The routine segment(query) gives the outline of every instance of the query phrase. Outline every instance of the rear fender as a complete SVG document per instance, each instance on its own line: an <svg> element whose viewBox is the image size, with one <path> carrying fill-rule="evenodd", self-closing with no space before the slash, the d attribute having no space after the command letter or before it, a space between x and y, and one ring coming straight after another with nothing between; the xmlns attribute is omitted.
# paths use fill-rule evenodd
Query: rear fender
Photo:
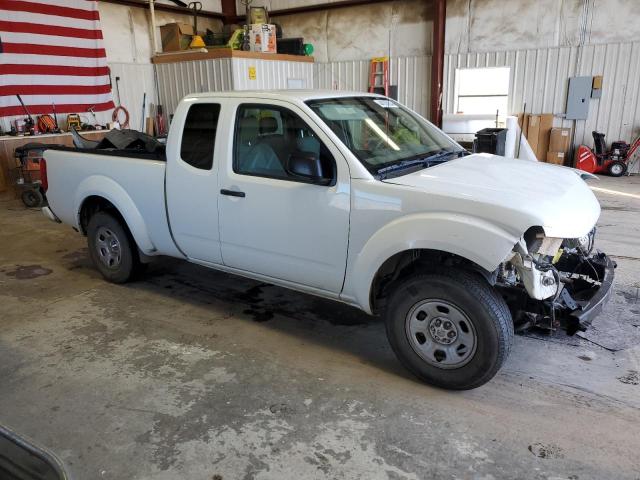
<svg viewBox="0 0 640 480"><path fill-rule="evenodd" d="M76 224L80 229L80 212L83 204L86 199L91 196L97 196L105 199L112 203L124 219L139 249L144 253L148 254L153 253L156 249L152 242L144 220L134 202L126 191L116 182L112 179L101 175L93 175L83 180L78 187L75 198Z"/></svg>
<svg viewBox="0 0 640 480"><path fill-rule="evenodd" d="M382 228L370 238L356 258L354 266L351 270L350 281L357 304L371 314L370 293L376 274L385 261L400 252L417 249L428 249L441 251L457 255L473 262L489 272L495 270L517 243L519 236L513 235L497 226L483 220L465 215L442 213L426 213L406 216L395 220Z"/></svg>

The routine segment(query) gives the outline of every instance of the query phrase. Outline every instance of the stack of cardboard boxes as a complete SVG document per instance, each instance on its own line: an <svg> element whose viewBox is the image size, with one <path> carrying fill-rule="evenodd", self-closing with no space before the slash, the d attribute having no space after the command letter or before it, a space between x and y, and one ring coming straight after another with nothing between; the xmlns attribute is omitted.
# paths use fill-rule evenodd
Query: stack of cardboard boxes
<svg viewBox="0 0 640 480"><path fill-rule="evenodd" d="M563 165L568 154L570 139L570 129L566 128L553 128L553 114L538 114L536 115L527 115L521 118L521 127L526 137L529 144L538 160L544 162Z"/></svg>
<svg viewBox="0 0 640 480"><path fill-rule="evenodd" d="M570 142L570 135L571 129L567 128L552 128L550 134L549 149L546 156L546 162L560 165L564 165L569 150Z"/></svg>

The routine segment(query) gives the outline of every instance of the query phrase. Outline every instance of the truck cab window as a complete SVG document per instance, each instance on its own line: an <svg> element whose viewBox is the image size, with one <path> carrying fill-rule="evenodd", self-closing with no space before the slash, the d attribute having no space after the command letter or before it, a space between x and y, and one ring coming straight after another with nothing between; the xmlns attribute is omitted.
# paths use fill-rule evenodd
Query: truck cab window
<svg viewBox="0 0 640 480"><path fill-rule="evenodd" d="M323 179L332 180L335 176L335 162L330 152L313 131L299 116L286 108L264 105L240 105L237 116L234 155L234 172L242 174L267 177L295 181L304 181L288 171L288 162L292 155L311 155L319 160Z"/></svg>
<svg viewBox="0 0 640 480"><path fill-rule="evenodd" d="M192 105L187 114L181 145L181 157L183 161L196 168L206 170L211 170L213 163L213 155L217 125L220 111L220 104L201 103Z"/></svg>

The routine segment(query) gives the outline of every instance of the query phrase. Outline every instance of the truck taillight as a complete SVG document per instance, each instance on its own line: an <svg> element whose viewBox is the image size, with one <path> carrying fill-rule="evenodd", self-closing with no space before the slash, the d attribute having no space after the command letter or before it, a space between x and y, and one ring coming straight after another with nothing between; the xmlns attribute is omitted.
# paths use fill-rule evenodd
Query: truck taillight
<svg viewBox="0 0 640 480"><path fill-rule="evenodd" d="M41 186L45 193L46 191L47 193L48 187L47 168L46 161L43 157L40 160L40 174Z"/></svg>

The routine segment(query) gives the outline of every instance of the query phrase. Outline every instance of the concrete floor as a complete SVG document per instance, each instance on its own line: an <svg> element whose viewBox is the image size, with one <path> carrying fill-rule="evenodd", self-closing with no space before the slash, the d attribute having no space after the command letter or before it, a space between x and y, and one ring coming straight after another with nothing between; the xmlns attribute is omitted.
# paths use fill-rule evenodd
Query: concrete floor
<svg viewBox="0 0 640 480"><path fill-rule="evenodd" d="M508 362L492 382L474 391L451 393L416 382L398 363L387 344L382 323L353 309L169 259L153 265L142 281L122 286L107 284L89 265L84 238L11 200L0 201L0 421L56 452L77 479L307 479L314 478L347 479L506 479L640 479L640 280L640 178L602 179L596 186L636 196L598 191L603 207L597 246L615 256L619 264L615 298L586 338L518 336Z"/></svg>

